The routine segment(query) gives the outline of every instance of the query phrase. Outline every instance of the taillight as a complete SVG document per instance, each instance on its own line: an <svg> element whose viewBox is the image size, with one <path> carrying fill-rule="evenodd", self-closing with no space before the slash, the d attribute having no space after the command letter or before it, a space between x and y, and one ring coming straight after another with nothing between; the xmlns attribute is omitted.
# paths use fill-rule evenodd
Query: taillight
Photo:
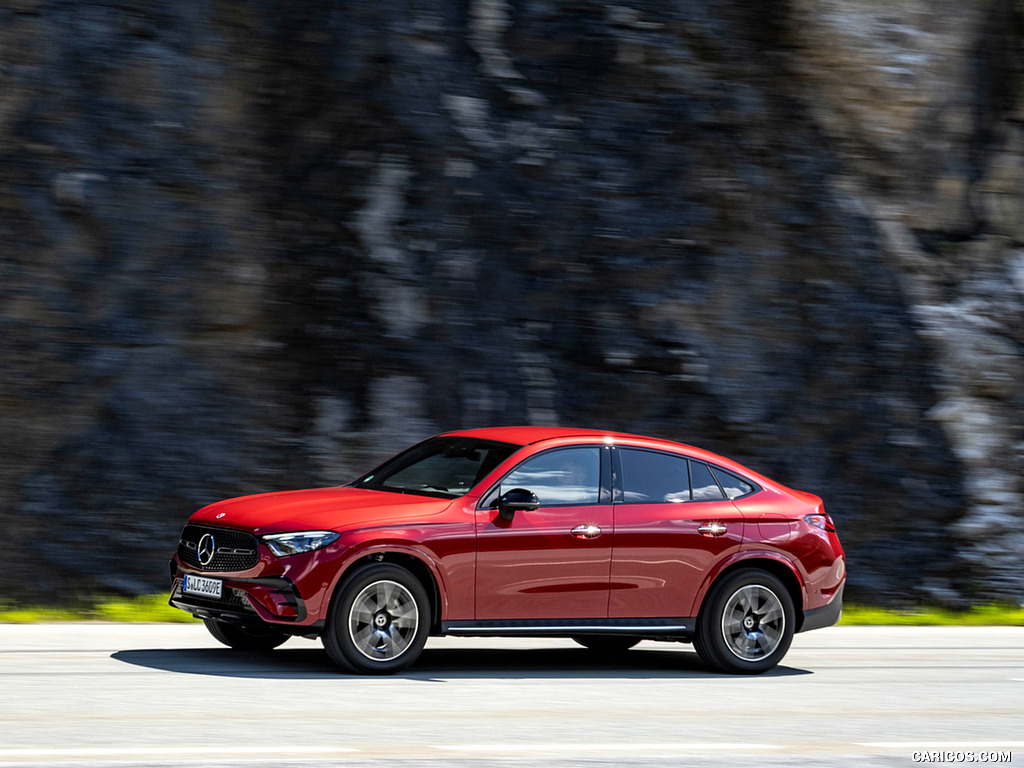
<svg viewBox="0 0 1024 768"><path fill-rule="evenodd" d="M832 520L828 514L809 514L804 517L804 520L810 524L823 530L829 532L835 532L835 528Z"/></svg>

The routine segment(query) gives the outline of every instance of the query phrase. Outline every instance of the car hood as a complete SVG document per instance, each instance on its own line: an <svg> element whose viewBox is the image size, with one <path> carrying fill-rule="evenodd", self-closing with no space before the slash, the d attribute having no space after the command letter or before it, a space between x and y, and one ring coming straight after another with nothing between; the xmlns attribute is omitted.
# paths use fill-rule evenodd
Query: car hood
<svg viewBox="0 0 1024 768"><path fill-rule="evenodd" d="M377 525L400 524L439 514L451 505L451 500L408 494L343 487L326 488L258 494L221 501L202 508L192 516L190 522L248 530L258 535L301 530L340 530Z"/></svg>

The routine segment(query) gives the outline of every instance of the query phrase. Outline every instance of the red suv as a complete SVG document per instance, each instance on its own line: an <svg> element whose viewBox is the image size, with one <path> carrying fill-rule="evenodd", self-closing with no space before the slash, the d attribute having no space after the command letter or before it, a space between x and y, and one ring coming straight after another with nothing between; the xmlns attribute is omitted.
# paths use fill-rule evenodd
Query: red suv
<svg viewBox="0 0 1024 768"><path fill-rule="evenodd" d="M292 635L320 636L331 659L345 670L373 674L396 672L415 662L429 635L569 637L595 652L622 652L643 639L692 642L707 665L728 673L761 673L774 667L787 652L794 633L829 626L840 618L846 558L820 497L785 487L716 454L666 440L592 430L508 427L446 433L418 443L347 486L254 495L218 502L196 512L185 527L171 565L172 605L200 617L217 640L242 650L272 649Z"/></svg>

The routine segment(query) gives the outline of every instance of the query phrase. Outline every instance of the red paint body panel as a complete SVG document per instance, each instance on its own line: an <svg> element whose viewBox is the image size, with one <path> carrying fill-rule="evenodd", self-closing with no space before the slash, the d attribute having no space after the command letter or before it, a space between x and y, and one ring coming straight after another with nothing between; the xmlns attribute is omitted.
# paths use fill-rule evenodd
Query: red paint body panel
<svg viewBox="0 0 1024 768"><path fill-rule="evenodd" d="M605 618L608 610L608 590L612 535L612 505L550 507L517 514L512 521L502 521L494 510L480 510L478 514L477 539L477 595L476 618L482 620L573 618ZM594 539L577 539L569 531L578 525L593 523L608 531Z"/></svg>
<svg viewBox="0 0 1024 768"><path fill-rule="evenodd" d="M432 518L451 505L451 500L351 488L342 486L338 487L259 494L217 502L201 509L192 516L191 522L248 530L258 535L299 530L334 529L345 527L380 526Z"/></svg>
<svg viewBox="0 0 1024 768"><path fill-rule="evenodd" d="M739 550L744 538L744 516L728 500L709 502L633 504L616 504L614 544L611 567L609 616L617 618L689 616L694 595L700 587L708 570L724 558ZM716 521L725 524L728 532L714 537L700 534L697 530L702 524Z"/></svg>
<svg viewBox="0 0 1024 768"><path fill-rule="evenodd" d="M248 595L254 617L282 627L318 632L328 616L332 596L351 568L371 557L412 558L433 583L427 592L436 592L438 621L616 620L696 616L715 578L735 566L768 562L786 570L799 586L798 612L828 606L845 582L845 557L836 534L806 522L807 514L825 514L821 498L792 490L715 453L672 442L621 433L541 427L510 427L447 433L446 437L464 437L519 446L459 498L443 498L443 482L431 487L433 495L346 486L254 495L218 502L196 512L188 523L205 531L244 531L255 536L304 531L333 531L338 540L312 552L277 557L260 539L256 566L240 572L216 572L185 563L181 547L172 561L172 578L177 585L185 572L217 578ZM730 471L761 487L756 493L734 500L636 504L611 503L611 478L599 504L518 510L511 521L500 520L497 510L481 503L496 484L524 460L550 449L575 445L596 446L636 447L675 454ZM580 539L569 532L578 525L597 525L602 532L594 539ZM201 616L211 609L184 598L174 603ZM705 523L723 524L725 529L712 535L697 531Z"/></svg>
<svg viewBox="0 0 1024 768"><path fill-rule="evenodd" d="M845 556L837 535L817 528L805 521L804 516L812 514L823 514L824 506L820 497L804 492L794 491L776 485L750 497L735 501L736 506L750 519L758 520L758 537L745 545L747 557L755 557L758 551L783 559L799 577L803 590L803 610L811 610L828 604L845 579Z"/></svg>

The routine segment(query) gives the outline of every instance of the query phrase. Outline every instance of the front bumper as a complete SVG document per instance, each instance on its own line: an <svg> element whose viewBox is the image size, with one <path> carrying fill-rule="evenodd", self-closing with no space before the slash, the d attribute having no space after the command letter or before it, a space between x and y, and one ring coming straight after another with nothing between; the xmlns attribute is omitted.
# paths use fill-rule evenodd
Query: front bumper
<svg viewBox="0 0 1024 768"><path fill-rule="evenodd" d="M219 599L183 593L183 574L172 560L172 580L169 604L200 618L211 618L241 624L272 624L287 631L287 625L295 625L296 630L309 631L310 626L301 624L308 618L307 608L293 583L285 577L243 578L219 577L223 583L222 595Z"/></svg>

